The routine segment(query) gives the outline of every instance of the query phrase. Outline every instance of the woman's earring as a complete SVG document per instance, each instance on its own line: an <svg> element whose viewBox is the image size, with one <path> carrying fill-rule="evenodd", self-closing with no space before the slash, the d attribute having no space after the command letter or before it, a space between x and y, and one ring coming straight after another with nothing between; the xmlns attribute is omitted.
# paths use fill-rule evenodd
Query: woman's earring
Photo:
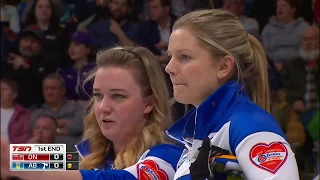
<svg viewBox="0 0 320 180"><path fill-rule="evenodd" d="M220 75L218 74L217 78L218 76L218 79L220 79Z"/></svg>

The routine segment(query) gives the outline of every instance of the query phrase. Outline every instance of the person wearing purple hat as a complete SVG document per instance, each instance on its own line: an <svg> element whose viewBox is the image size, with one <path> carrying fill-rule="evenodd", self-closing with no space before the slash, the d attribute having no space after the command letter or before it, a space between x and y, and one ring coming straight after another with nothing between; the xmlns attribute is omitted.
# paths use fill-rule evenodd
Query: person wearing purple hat
<svg viewBox="0 0 320 180"><path fill-rule="evenodd" d="M89 60L91 49L91 45L92 41L86 32L75 32L72 36L70 44L68 50L69 58L73 61L73 65L70 67L60 69L58 72L64 79L66 83L66 96L68 100L71 100L83 102L87 102L90 98L92 90L92 82L84 83L84 81L91 70L93 70L96 65Z"/></svg>

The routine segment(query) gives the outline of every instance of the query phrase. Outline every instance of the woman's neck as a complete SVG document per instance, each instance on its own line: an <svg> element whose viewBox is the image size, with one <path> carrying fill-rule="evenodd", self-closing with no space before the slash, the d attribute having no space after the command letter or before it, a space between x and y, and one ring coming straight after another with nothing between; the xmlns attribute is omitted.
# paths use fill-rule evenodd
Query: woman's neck
<svg viewBox="0 0 320 180"><path fill-rule="evenodd" d="M41 30L48 30L49 28L49 24L50 24L49 20L39 20L38 19L37 24Z"/></svg>
<svg viewBox="0 0 320 180"><path fill-rule="evenodd" d="M79 59L75 61L74 67L78 69L79 69L88 62L88 58L86 57Z"/></svg>
<svg viewBox="0 0 320 180"><path fill-rule="evenodd" d="M122 151L125 147L125 143L113 143L113 148L115 155L116 155Z"/></svg>

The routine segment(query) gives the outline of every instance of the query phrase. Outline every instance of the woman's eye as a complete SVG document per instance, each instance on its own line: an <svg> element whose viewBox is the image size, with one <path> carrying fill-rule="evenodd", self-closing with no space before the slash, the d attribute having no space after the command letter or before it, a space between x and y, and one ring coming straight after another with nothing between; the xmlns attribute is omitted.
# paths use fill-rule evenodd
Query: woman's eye
<svg viewBox="0 0 320 180"><path fill-rule="evenodd" d="M189 60L191 57L187 55L181 55L181 60Z"/></svg>
<svg viewBox="0 0 320 180"><path fill-rule="evenodd" d="M116 99L120 99L127 98L123 95L119 94L116 94L112 95L112 98Z"/></svg>
<svg viewBox="0 0 320 180"><path fill-rule="evenodd" d="M103 95L99 93L94 93L93 96L98 99L104 98L103 97Z"/></svg>

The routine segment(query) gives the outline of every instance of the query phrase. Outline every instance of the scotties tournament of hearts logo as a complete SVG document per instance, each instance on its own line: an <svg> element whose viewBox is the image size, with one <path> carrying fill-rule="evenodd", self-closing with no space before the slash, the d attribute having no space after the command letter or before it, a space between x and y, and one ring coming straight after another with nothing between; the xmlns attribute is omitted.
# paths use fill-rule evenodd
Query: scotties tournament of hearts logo
<svg viewBox="0 0 320 180"><path fill-rule="evenodd" d="M252 163L257 167L272 173L276 173L285 162L287 158L288 154L287 148L280 142L273 142L269 144L261 143L260 143L253 146L250 151L249 157Z"/></svg>
<svg viewBox="0 0 320 180"><path fill-rule="evenodd" d="M138 179L141 180L167 180L169 179L168 176L165 171L161 169L157 163L151 160L146 160L142 162L137 166L138 175Z"/></svg>

